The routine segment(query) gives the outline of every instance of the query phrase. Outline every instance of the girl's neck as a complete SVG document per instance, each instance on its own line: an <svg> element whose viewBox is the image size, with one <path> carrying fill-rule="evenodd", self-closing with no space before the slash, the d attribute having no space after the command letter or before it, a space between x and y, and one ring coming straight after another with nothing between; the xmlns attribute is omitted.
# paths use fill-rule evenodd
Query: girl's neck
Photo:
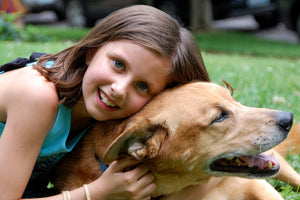
<svg viewBox="0 0 300 200"><path fill-rule="evenodd" d="M90 116L86 110L85 104L82 98L72 107L71 120L71 133L72 133L76 134L81 132L87 128L96 121Z"/></svg>

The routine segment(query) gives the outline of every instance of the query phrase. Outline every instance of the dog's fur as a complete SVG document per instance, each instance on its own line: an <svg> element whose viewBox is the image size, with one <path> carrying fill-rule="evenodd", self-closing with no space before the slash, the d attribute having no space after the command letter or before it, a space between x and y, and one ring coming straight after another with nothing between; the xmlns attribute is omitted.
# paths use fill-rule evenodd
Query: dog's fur
<svg viewBox="0 0 300 200"><path fill-rule="evenodd" d="M225 198L234 200L259 199L283 199L273 187L264 180L254 179L275 176L279 169L279 163L271 157L264 156L260 153L269 150L284 140L288 135L293 119L291 113L261 108L253 108L244 106L233 99L228 89L213 83L196 82L167 90L158 95L139 112L128 119L102 122L98 122L92 130L88 132L72 152L64 158L60 164L55 168L52 182L59 191L75 189L98 178L101 174L100 167L94 153L101 158L103 163L108 164L118 158L120 154L130 155L144 163L154 175L157 188L152 196L169 195L161 199L207 199L216 200ZM289 182L295 186L300 185L300 177L284 159L274 150L274 156L280 160L281 168L278 178ZM234 161L227 161L230 157L239 158L245 158L244 156L250 156L244 164L238 164ZM251 161L251 157L255 166L259 163L265 167L248 167L247 163ZM272 164L268 167L269 163L269 159ZM256 153L261 155L255 157ZM285 153L282 147L281 152ZM197 196L188 196L192 194Z"/></svg>

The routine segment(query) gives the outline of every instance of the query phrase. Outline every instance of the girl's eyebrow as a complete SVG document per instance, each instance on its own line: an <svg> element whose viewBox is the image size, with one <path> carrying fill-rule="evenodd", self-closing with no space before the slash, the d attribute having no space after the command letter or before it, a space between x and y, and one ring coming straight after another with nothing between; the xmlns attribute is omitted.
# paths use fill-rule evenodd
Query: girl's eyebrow
<svg viewBox="0 0 300 200"><path fill-rule="evenodd" d="M128 61L129 60L127 60L125 55L121 55L123 54L118 51L116 52L110 52L109 51L108 56L119 60L126 66L127 69L129 67L130 69L130 65Z"/></svg>

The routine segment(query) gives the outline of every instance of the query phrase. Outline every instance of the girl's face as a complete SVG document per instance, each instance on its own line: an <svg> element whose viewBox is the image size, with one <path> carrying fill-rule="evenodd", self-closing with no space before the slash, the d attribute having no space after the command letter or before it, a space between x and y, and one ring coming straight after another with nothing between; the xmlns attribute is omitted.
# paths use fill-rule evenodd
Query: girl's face
<svg viewBox="0 0 300 200"><path fill-rule="evenodd" d="M122 118L126 117L135 113L139 110L156 94L163 90L166 86L170 78L168 74L171 64L171 60L158 55L147 48L136 43L126 40L118 40L120 41L109 42L94 52L89 52L86 61L88 67L83 79L83 86L82 84L83 96L87 111L93 118L99 121Z"/></svg>

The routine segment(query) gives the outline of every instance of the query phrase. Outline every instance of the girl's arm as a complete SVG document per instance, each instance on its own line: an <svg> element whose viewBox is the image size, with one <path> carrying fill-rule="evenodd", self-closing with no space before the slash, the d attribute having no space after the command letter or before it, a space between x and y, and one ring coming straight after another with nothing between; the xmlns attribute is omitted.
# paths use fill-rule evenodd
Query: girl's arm
<svg viewBox="0 0 300 200"><path fill-rule="evenodd" d="M100 178L93 182L87 185L89 195L92 200L150 200L151 198L150 194L157 188L153 182L154 177L148 170L144 165L140 164L135 168L129 171L124 172L125 168L138 164L137 161L130 158L126 158L113 162ZM71 191L68 191L71 198L71 200L84 200L88 199L86 191L83 186L79 188ZM63 193L55 196L49 197L39 198L45 200L64 200Z"/></svg>
<svg viewBox="0 0 300 200"><path fill-rule="evenodd" d="M1 95L0 100L1 121L6 124L1 136L0 141L0 199L20 199L23 193L31 174L33 168L45 137L51 128L55 120L58 107L58 98L54 85L46 80L34 70L27 68L14 71L8 72L1 75L0 80L1 87L0 91Z"/></svg>

